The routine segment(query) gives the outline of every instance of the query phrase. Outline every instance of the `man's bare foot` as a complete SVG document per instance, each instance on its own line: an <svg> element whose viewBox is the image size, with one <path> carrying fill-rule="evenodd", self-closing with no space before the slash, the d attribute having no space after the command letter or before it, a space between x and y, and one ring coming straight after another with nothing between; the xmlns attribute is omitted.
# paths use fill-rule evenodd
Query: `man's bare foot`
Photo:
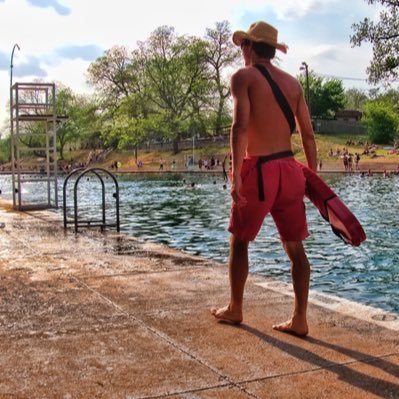
<svg viewBox="0 0 399 399"><path fill-rule="evenodd" d="M241 323L243 319L242 314L241 312L234 312L230 310L230 306L225 306L227 307L219 308L220 309L215 308L211 308L211 314L217 319L225 321L228 321L235 324L239 324Z"/></svg>
<svg viewBox="0 0 399 399"><path fill-rule="evenodd" d="M309 331L308 326L306 321L307 320L303 321L298 320L294 318L290 320L280 324L273 325L273 329L279 331L303 337L307 335Z"/></svg>

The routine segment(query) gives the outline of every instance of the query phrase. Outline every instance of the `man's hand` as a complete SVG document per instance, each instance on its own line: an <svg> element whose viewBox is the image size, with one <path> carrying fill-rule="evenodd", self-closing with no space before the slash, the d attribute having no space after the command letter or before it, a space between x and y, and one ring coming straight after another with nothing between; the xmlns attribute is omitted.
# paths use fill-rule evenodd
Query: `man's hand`
<svg viewBox="0 0 399 399"><path fill-rule="evenodd" d="M245 197L241 194L242 182L241 178L242 177L238 176L237 177L233 177L231 184L231 195L233 200L238 207L242 207L246 205L247 201Z"/></svg>

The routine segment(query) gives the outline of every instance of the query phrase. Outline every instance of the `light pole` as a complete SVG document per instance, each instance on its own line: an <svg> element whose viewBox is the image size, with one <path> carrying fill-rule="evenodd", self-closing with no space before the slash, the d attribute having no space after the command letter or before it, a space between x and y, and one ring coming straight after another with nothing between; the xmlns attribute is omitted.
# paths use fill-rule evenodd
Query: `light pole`
<svg viewBox="0 0 399 399"><path fill-rule="evenodd" d="M13 124L12 120L13 114L13 108L12 110L13 104L12 86L13 80L13 60L14 54L16 47L19 51L20 49L20 48L18 44L14 44L11 55L10 66L10 122L11 126L10 131L12 136L13 130Z"/></svg>
<svg viewBox="0 0 399 399"><path fill-rule="evenodd" d="M301 71L305 71L306 85L306 100L308 107L310 116L311 114L310 97L309 78L308 64L306 62L302 62L300 69Z"/></svg>
<svg viewBox="0 0 399 399"><path fill-rule="evenodd" d="M13 60L14 54L16 47L19 51L20 49L20 48L18 44L14 44L11 55L10 68L10 91L12 87L13 73Z"/></svg>

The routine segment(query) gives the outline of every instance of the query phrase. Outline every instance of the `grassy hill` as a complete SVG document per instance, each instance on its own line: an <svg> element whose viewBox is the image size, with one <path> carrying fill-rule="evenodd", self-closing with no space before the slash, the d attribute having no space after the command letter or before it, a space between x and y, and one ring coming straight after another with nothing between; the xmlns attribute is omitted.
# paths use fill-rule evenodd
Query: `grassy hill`
<svg viewBox="0 0 399 399"><path fill-rule="evenodd" d="M399 164L399 153L394 154L391 147L378 146L371 151L369 155L362 155L364 151L364 144L367 140L366 136L333 135L316 133L316 140L318 151L318 157L323 163L322 171L344 171L342 159L338 156L330 156L328 152L346 149L352 154L357 153L361 154L360 166L361 170L371 169L376 171L389 170L396 170ZM224 145L210 146L180 151L177 155L169 151L160 151L142 150L138 152L138 158L143 164L141 171L158 171L162 162L165 170L171 170L172 162L175 161L175 170L186 170L185 164L188 158L194 156L196 164L194 170L198 170L197 163L199 159L209 159L213 156L221 162L229 152L229 145L227 141ZM79 163L86 164L89 158L94 158L88 165L109 168L117 161L119 166L118 171L138 171L134 151L128 151L114 150L108 153L105 159L95 160L95 155L101 154L101 151L80 150L71 152L65 151L65 160L59 161L60 165L74 164L76 167ZM306 163L299 134L294 134L292 139L295 158ZM38 158L30 158L23 162L24 169L33 169L38 170L45 160ZM4 164L2 169L9 170L11 164ZM350 140L354 144L347 144Z"/></svg>

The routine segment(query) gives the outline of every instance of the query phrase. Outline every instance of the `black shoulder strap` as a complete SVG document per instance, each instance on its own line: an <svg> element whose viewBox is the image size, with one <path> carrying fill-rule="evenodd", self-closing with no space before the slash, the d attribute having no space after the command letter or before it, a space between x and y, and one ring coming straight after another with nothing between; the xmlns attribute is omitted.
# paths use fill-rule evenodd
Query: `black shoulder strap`
<svg viewBox="0 0 399 399"><path fill-rule="evenodd" d="M287 100L282 92L280 88L272 78L267 70L264 66L259 64L253 65L261 72L268 82L273 92L276 99L286 118L290 128L291 134L295 129L296 124L294 115L289 105Z"/></svg>

